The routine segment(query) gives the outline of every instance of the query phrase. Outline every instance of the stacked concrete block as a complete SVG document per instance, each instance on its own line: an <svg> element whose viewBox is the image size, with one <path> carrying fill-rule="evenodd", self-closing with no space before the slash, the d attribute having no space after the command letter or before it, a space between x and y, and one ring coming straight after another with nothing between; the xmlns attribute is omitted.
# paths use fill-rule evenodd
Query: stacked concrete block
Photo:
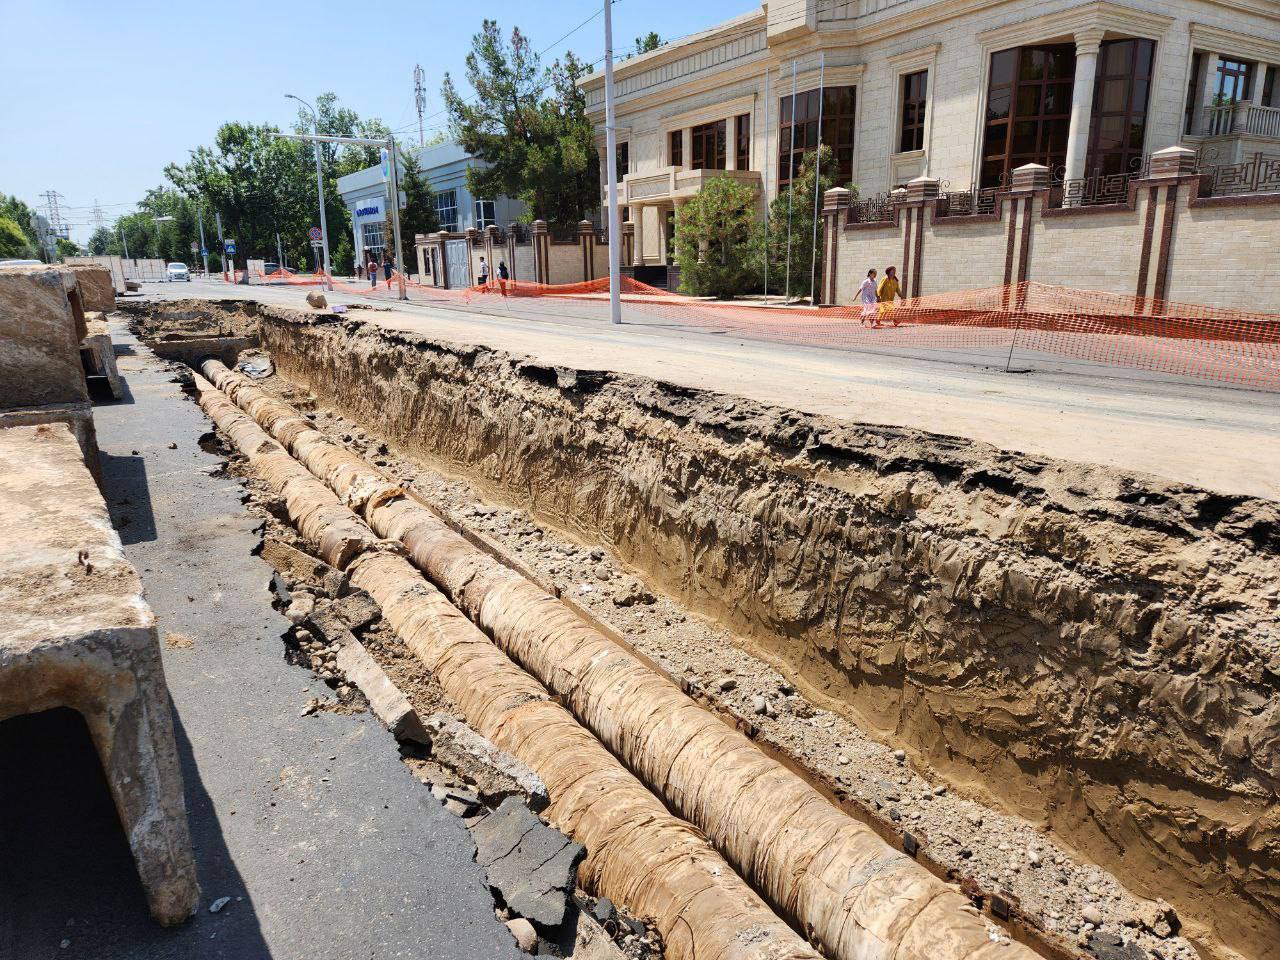
<svg viewBox="0 0 1280 960"><path fill-rule="evenodd" d="M118 371L109 327L102 314L90 313L87 322L88 334L81 343L82 359L86 374L104 378L112 397L117 400L123 398L123 386Z"/></svg>
<svg viewBox="0 0 1280 960"><path fill-rule="evenodd" d="M63 268L73 273L79 282L84 311L108 313L115 309L115 289L111 272L107 267L94 264L70 264Z"/></svg>
<svg viewBox="0 0 1280 960"><path fill-rule="evenodd" d="M79 442L86 464L97 474L97 450L87 385L80 350L88 331L79 280L74 272L54 267L0 268L0 427L49 423L65 423Z"/></svg>
<svg viewBox="0 0 1280 960"><path fill-rule="evenodd" d="M6 612L0 632L0 719L68 707L82 714L96 748L154 918L164 925L181 923L190 916L199 897L171 713L153 614L143 597L141 580L125 557L102 498L83 462L76 440L64 424L49 424L0 430L0 509L7 521L0 529L0 608Z"/></svg>

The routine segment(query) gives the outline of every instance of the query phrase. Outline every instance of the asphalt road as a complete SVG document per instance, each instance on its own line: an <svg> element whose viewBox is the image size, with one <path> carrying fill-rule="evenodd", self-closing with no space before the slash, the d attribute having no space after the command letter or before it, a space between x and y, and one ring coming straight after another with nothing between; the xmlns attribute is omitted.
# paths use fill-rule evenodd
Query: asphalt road
<svg viewBox="0 0 1280 960"><path fill-rule="evenodd" d="M197 442L212 427L154 356L118 327L113 331L129 393L123 401L94 408L106 497L129 558L140 573L162 635L173 632L190 639L190 647L163 646L202 895L196 915L185 927L168 931L152 923L102 775L79 716L67 710L0 723L0 958L7 960L265 960L382 960L435 957L475 960L522 956L498 920L469 834L403 766L394 740L371 715L300 714L309 699L333 697L312 672L286 664L281 636L289 624L270 605L268 564L251 554L259 539L241 500L243 490ZM218 914L208 912L212 900L233 898Z"/></svg>
<svg viewBox="0 0 1280 960"><path fill-rule="evenodd" d="M468 305L455 293L414 289L407 304L340 291L327 294L329 302L377 306L359 313L362 320L456 342L481 344L555 364L633 373L849 421L904 426L985 441L1006 449L1110 466L1221 491L1280 498L1280 394L1212 385L1139 370L1034 355L1016 349L1007 373L1008 344L962 349L897 342L840 346L758 339L699 318L696 322L676 311L627 308L622 326L609 324L604 302L488 298ZM307 287L231 286L221 281L143 284L142 298L235 297L305 309Z"/></svg>

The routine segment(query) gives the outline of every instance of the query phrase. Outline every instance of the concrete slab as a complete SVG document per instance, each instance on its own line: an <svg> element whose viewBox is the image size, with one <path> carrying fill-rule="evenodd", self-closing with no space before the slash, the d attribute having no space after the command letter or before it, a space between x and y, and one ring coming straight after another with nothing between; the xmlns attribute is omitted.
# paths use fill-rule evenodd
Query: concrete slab
<svg viewBox="0 0 1280 960"><path fill-rule="evenodd" d="M61 403L4 410L0 410L0 430L11 427L32 426L57 423L66 425L79 444L84 462L96 480L101 478L92 404L86 402Z"/></svg>
<svg viewBox="0 0 1280 960"><path fill-rule="evenodd" d="M371 714L345 715L324 709L302 718L301 708L313 697L333 703L329 689L308 671L286 663L281 638L289 623L270 607L269 566L250 553L258 541L254 520L241 504L242 489L196 441L210 427L195 405L183 399L171 373L119 326L112 337L137 353L118 358L135 403L96 409L109 505L158 619L171 695L203 901L191 924L173 931L151 925L140 905L137 882L95 795L68 790L65 778L78 761L77 738L50 719L39 736L28 727L12 733L44 767L18 785L0 769L0 863L23 862L24 871L0 870L0 957L91 957L95 960L260 960L267 957L513 959L521 954L495 914L466 826L439 805L400 761L394 740ZM212 901L231 898L219 913L208 912ZM70 863L84 866L69 883Z"/></svg>
<svg viewBox="0 0 1280 960"><path fill-rule="evenodd" d="M77 317L68 293L68 281L73 291L76 286L74 274L50 268L0 268L0 409L88 401L88 394L79 351L80 342L87 333L82 310Z"/></svg>
<svg viewBox="0 0 1280 960"><path fill-rule="evenodd" d="M83 716L98 753L154 917L163 924L181 924L193 911L198 894L168 698L153 614L143 598L141 581L127 560L94 481L82 461L80 447L65 424L48 424L0 430L0 516L0 606L6 623L0 631L0 719L69 707Z"/></svg>

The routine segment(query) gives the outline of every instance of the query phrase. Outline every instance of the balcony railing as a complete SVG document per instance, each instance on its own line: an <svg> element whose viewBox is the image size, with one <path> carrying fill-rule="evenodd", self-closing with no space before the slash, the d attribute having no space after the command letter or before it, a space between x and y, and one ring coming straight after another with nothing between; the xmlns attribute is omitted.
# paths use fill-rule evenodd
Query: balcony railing
<svg viewBox="0 0 1280 960"><path fill-rule="evenodd" d="M1204 131L1206 136L1218 136L1238 134L1280 138L1280 108L1263 106L1244 102L1210 107L1206 109Z"/></svg>

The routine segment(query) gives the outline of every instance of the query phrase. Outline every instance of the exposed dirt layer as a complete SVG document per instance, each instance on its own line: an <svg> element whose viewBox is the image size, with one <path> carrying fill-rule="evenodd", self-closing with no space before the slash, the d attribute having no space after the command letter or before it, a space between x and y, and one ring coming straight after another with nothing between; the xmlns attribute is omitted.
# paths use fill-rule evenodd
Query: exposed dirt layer
<svg viewBox="0 0 1280 960"><path fill-rule="evenodd" d="M861 428L633 377L540 367L491 351L443 344L262 308L261 335L281 373L413 459L467 480L484 497L529 511L471 514L586 606L598 605L634 645L752 719L765 733L897 825L907 823L935 857L989 891L1006 888L1049 929L1101 956L1108 947L1084 922L1133 938L1154 956L1186 955L1183 941L1158 937L1173 924L1129 899L1107 875L1067 857L1067 849L1110 869L1138 894L1173 901L1189 935L1209 954L1280 957L1280 864L1275 795L1280 769L1280 641L1278 629L1280 513L1273 503L1219 495L1092 467L1006 454L979 444L905 430ZM607 555L564 551L529 527L529 518L611 554L646 583L616 583ZM684 610L706 614L734 634L684 616ZM974 807L975 800L1027 819L1025 823ZM644 602L648 593L664 593L681 606Z"/></svg>

